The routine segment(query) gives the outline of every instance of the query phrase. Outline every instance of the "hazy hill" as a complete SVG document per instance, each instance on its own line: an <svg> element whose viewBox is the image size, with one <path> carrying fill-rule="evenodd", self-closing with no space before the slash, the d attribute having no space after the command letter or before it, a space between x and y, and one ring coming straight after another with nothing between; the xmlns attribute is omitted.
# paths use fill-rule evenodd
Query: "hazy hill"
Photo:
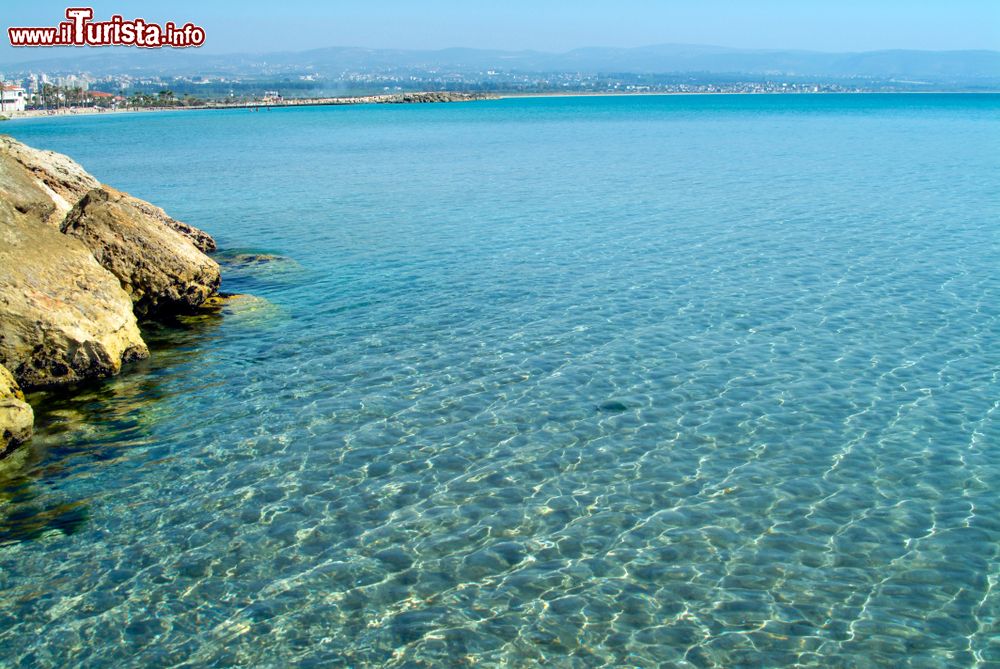
<svg viewBox="0 0 1000 669"><path fill-rule="evenodd" d="M216 55L196 51L104 49L82 57L80 51L58 52L37 60L1 64L5 71L88 72L96 76L111 74L162 74L181 75L200 74L263 75L279 73L316 73L331 78L343 73L400 70L446 71L464 74L492 70L515 72L577 72L585 74L616 72L663 74L689 72L782 76L904 78L951 82L1000 80L1000 51L924 51L900 50L848 53L772 50L747 50L708 46L668 44L634 48L584 47L561 53L454 48L428 51L335 47L298 52Z"/></svg>

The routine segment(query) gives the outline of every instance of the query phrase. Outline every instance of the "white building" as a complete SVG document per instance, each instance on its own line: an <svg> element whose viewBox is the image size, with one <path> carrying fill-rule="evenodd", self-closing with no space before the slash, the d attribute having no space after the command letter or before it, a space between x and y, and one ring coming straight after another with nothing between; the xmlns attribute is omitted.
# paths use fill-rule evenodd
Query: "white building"
<svg viewBox="0 0 1000 669"><path fill-rule="evenodd" d="M0 113L11 111L24 111L26 102L25 90L21 87L10 85L2 85L0 88Z"/></svg>

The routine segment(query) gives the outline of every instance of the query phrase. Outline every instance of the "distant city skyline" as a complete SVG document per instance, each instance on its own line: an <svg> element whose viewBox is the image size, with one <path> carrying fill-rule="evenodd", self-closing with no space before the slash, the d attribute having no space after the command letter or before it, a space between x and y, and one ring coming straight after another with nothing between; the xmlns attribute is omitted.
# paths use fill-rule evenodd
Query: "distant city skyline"
<svg viewBox="0 0 1000 669"><path fill-rule="evenodd" d="M194 22L206 28L208 37L202 51L215 54L296 51L333 46L412 49L436 49L462 47L559 52L586 46L632 47L669 43L698 44L754 49L784 49L848 52L894 49L947 50L983 49L1000 51L1000 3L993 0L963 0L915 2L900 0L839 1L763 0L748 3L735 0L668 1L638 0L564 2L512 0L482 7L458 0L323 2L308 0L217 2L131 0L112 2L101 0L86 4L94 8L97 21L115 14L157 22ZM3 31L0 64L72 55L74 49L12 49L6 39L7 26L55 26L63 17L67 1L35 0L6 2L0 20ZM95 49L80 50L81 55L95 53Z"/></svg>

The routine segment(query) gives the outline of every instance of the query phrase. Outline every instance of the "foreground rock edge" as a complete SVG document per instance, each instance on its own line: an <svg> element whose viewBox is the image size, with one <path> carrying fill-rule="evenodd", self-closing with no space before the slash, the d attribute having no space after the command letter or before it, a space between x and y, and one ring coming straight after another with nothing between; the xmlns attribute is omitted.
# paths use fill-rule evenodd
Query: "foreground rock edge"
<svg viewBox="0 0 1000 669"><path fill-rule="evenodd" d="M0 365L0 458L30 439L33 429L33 410L25 400L23 393L12 375L4 366Z"/></svg>

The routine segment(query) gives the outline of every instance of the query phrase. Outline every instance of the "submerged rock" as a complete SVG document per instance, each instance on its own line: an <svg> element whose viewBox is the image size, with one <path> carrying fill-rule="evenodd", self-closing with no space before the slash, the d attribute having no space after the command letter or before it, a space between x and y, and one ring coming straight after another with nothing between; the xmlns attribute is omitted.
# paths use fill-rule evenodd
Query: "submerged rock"
<svg viewBox="0 0 1000 669"><path fill-rule="evenodd" d="M260 267L272 265L276 263L287 263L291 261L283 256L267 253L245 252L226 252L220 256L223 261L232 266L237 267Z"/></svg>
<svg viewBox="0 0 1000 669"><path fill-rule="evenodd" d="M83 242L100 264L118 278L122 287L130 296L138 314L147 315L160 311L186 311L197 307L218 291L221 278L218 264L198 249L187 237L165 225L159 217L148 213L149 209L161 210L108 186L102 186L87 193L67 215L60 229L66 234Z"/></svg>
<svg viewBox="0 0 1000 669"><path fill-rule="evenodd" d="M249 301L263 301L262 298L257 298L248 294L234 293L218 293L206 299L204 303L199 306L198 312L219 312L225 307L229 306L235 303L241 303Z"/></svg>
<svg viewBox="0 0 1000 669"><path fill-rule="evenodd" d="M89 377L109 376L119 372L123 363L148 355L148 350L140 335L131 301L114 275L102 268L82 242L64 235L41 220L36 212L22 213L0 199L0 363L9 369L23 387L70 383Z"/></svg>
<svg viewBox="0 0 1000 669"><path fill-rule="evenodd" d="M597 406L597 410L604 413L620 413L628 411L629 407L622 401L612 399L603 402Z"/></svg>
<svg viewBox="0 0 1000 669"><path fill-rule="evenodd" d="M301 266L295 261L285 256L262 252L233 249L228 249L213 255L224 269L227 276L252 278L263 280L279 280L285 277L289 277L301 270Z"/></svg>
<svg viewBox="0 0 1000 669"><path fill-rule="evenodd" d="M24 395L10 372L4 366L0 365L0 455L4 455L12 449L28 440L31 436L33 428L33 410L25 401Z"/></svg>
<svg viewBox="0 0 1000 669"><path fill-rule="evenodd" d="M273 325L284 317L282 310L274 304L263 298L248 294L227 294L223 293L212 296L196 309L191 312L178 315L178 323L192 325L202 322L212 322L224 316L227 322L235 326L261 328Z"/></svg>

